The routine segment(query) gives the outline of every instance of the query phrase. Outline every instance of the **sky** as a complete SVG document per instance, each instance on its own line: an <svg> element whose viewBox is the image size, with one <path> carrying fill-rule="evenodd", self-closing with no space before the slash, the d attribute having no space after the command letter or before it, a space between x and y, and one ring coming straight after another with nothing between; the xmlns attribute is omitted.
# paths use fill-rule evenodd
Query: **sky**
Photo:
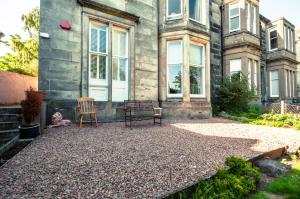
<svg viewBox="0 0 300 199"><path fill-rule="evenodd" d="M272 21L281 17L285 17L288 20L293 24L299 29L300 27L300 0L261 0L260 3L260 13Z"/></svg>
<svg viewBox="0 0 300 199"><path fill-rule="evenodd" d="M0 9L0 32L3 32L6 36L3 40L9 40L9 35L12 35L16 33L20 34L25 40L27 36L28 35L24 33L23 28L23 23L21 19L21 16L25 13L27 13L31 11L34 7L39 6L39 1L41 0L0 0L1 4ZM0 56L2 55L9 50L6 46L5 48L1 42L0 45Z"/></svg>
<svg viewBox="0 0 300 199"><path fill-rule="evenodd" d="M5 40L8 40L10 35L17 33L21 35L25 39L27 35L24 33L23 29L23 24L21 20L21 15L30 11L30 10L39 5L39 0L1 0L0 13L0 32L2 32L6 35ZM300 0L260 0L260 13L271 20L277 19L283 16L292 23L297 27L295 28L300 28ZM4 47L0 42L0 56L7 52L8 48Z"/></svg>

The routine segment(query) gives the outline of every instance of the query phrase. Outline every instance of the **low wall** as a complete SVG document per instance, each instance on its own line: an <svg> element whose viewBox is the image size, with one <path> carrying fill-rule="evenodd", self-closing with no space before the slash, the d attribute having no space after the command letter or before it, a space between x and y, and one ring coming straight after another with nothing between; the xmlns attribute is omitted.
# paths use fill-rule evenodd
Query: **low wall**
<svg viewBox="0 0 300 199"><path fill-rule="evenodd" d="M24 91L31 87L35 89L36 91L38 88L38 78L20 74L12 72L4 71L0 71L0 105L15 105L20 104L20 103L25 97L25 93Z"/></svg>

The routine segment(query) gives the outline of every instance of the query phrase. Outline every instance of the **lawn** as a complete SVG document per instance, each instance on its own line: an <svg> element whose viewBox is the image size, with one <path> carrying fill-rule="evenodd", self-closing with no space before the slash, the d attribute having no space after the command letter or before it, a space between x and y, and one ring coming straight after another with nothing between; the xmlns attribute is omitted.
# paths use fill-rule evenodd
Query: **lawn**
<svg viewBox="0 0 300 199"><path fill-rule="evenodd" d="M226 118L231 120L238 121L244 123L258 125L262 125L274 127L292 128L298 130L300 130L300 115L292 114L280 114L272 112L273 113L262 113L265 111L260 108L254 107L250 107L247 111L243 112L240 112L230 113L230 115L226 116Z"/></svg>
<svg viewBox="0 0 300 199"><path fill-rule="evenodd" d="M293 167L292 171L287 175L276 179L265 187L264 191L258 193L250 199L268 199L270 194L281 196L288 199L299 199L300 197L300 161L298 161Z"/></svg>

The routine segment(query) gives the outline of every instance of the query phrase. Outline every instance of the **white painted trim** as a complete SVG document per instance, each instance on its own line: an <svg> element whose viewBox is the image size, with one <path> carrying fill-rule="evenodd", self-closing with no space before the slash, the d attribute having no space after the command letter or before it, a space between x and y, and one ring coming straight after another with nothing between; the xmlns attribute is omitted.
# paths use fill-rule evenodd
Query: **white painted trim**
<svg viewBox="0 0 300 199"><path fill-rule="evenodd" d="M206 81L206 47L205 45L194 42L190 42L190 45L189 46L193 45L198 46L204 47L203 48L202 54L203 62L203 63L201 67L202 69L203 78L202 79L203 92L202 96L201 94L191 94L190 92L190 97L193 98L205 98L206 96L206 83L205 85ZM189 64L189 69L191 66L189 62ZM189 81L189 85L190 87L190 83ZM190 52L189 53L190 55ZM190 71L189 72L190 74Z"/></svg>
<svg viewBox="0 0 300 199"><path fill-rule="evenodd" d="M167 97L170 98L182 98L183 96L184 89L183 84L183 80L184 66L184 62L183 45L183 40L174 40L172 41L167 41L167 52L166 56L167 70L167 85L166 83L167 91ZM176 42L180 42L181 48L180 47L182 58L181 69L182 73L181 84L181 94L170 94L169 91L169 60L169 45L170 43L174 43Z"/></svg>
<svg viewBox="0 0 300 199"><path fill-rule="evenodd" d="M207 5L206 7L207 3L206 0L201 0L202 4L201 6L200 4L200 8L202 11L201 21L196 20L190 17L190 9L189 0L188 1L188 14L189 20L193 21L200 24L205 25L207 24L207 15L206 17L207 11Z"/></svg>
<svg viewBox="0 0 300 199"><path fill-rule="evenodd" d="M268 41L269 45L268 45L270 53L271 52L277 50L278 50L278 45L279 45L278 41L279 42L278 38L278 34L277 27L274 27L268 30ZM271 37L270 36L271 32L274 32L272 31L276 31L277 34L277 48L271 49Z"/></svg>
<svg viewBox="0 0 300 199"><path fill-rule="evenodd" d="M173 20L182 18L183 14L183 2L184 1L180 0L180 7L181 5L180 10L181 11L180 14L173 15L169 15L169 5L168 7L169 3L169 0L166 0L166 19L169 20Z"/></svg>
<svg viewBox="0 0 300 199"><path fill-rule="evenodd" d="M279 95L280 91L280 83L279 70L273 70L271 71L269 71L269 75L270 79L269 81L270 87L270 97L279 97L280 93ZM279 86L278 91L279 91L278 95L273 95L272 92L272 72L276 71L277 71L278 75L278 88Z"/></svg>
<svg viewBox="0 0 300 199"><path fill-rule="evenodd" d="M241 18L240 9L241 11L240 7L240 3L238 2L234 3L229 5L229 13L228 11L229 17L229 30L230 34L232 32L239 31L241 27ZM233 18L237 18L235 17L239 17L239 28L235 29L231 29L231 19ZM239 9L239 14L237 15L231 16L230 14L230 10L238 7Z"/></svg>

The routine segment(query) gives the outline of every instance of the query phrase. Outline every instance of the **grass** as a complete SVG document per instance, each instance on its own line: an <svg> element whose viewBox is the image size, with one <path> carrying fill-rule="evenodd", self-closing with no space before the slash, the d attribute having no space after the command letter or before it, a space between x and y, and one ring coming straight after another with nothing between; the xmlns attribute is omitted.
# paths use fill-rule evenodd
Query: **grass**
<svg viewBox="0 0 300 199"><path fill-rule="evenodd" d="M279 114L272 112L273 113L264 114L262 109L255 107L250 107L247 111L243 112L236 113L230 113L230 115L226 117L228 119L248 124L261 125L269 126L273 127L292 128L298 130L300 130L300 115L290 114Z"/></svg>
<svg viewBox="0 0 300 199"><path fill-rule="evenodd" d="M291 199L299 199L300 197L300 161L298 161L293 167L292 171L288 174L288 175L277 178L277 179L270 183L265 187L264 191L258 193L250 199L268 199L268 193L284 196L284 198Z"/></svg>

